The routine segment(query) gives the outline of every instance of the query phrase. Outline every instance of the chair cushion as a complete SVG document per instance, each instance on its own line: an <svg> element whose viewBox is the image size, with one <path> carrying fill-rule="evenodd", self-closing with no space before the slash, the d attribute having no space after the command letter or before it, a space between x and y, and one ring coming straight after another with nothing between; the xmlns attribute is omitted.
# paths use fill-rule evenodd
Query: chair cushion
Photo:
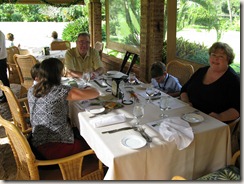
<svg viewBox="0 0 244 184"><path fill-rule="evenodd" d="M238 180L242 179L240 177L240 172L239 168L238 168L234 166L230 165L231 166L228 166L224 168L222 168L214 172L208 174L197 179L198 180Z"/></svg>

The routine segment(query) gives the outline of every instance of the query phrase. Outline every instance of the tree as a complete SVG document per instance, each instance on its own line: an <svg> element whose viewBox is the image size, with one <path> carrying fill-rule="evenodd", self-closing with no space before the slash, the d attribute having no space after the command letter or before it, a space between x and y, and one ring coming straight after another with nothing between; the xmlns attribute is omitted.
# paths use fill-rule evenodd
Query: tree
<svg viewBox="0 0 244 184"><path fill-rule="evenodd" d="M0 4L0 21L5 22L25 22L23 21L30 22L64 22L73 21L81 17L87 16L87 7L85 6L77 5L71 6L66 8L60 7L59 8L47 5L34 5L12 4Z"/></svg>
<svg viewBox="0 0 244 184"><path fill-rule="evenodd" d="M178 0L179 7L177 17L177 22L178 30L180 30L188 26L193 24L201 26L204 29L210 30L215 28L217 35L216 41L220 40L222 33L228 29L229 22L226 18L221 8L223 5L227 3L227 1L225 0L221 0L217 1L213 0ZM228 12L231 14L231 11Z"/></svg>

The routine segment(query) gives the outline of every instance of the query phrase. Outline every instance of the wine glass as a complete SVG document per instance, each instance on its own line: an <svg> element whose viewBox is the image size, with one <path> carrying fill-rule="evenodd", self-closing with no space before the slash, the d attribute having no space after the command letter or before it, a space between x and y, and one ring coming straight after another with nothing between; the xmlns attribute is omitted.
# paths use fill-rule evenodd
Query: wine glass
<svg viewBox="0 0 244 184"><path fill-rule="evenodd" d="M134 72L130 72L129 74L129 78L128 82L132 85L136 82L136 76Z"/></svg>
<svg viewBox="0 0 244 184"><path fill-rule="evenodd" d="M140 103L135 103L133 110L134 119L136 119L135 127L139 127L140 123L140 119L143 118L144 114L144 105Z"/></svg>
<svg viewBox="0 0 244 184"><path fill-rule="evenodd" d="M84 80L85 84L86 87L88 83L89 83L90 79L90 72L85 72L84 74L83 72L82 79Z"/></svg>
<svg viewBox="0 0 244 184"><path fill-rule="evenodd" d="M146 93L149 98L149 101L147 102L151 102L151 97L154 96L155 90L155 88L151 85L146 88Z"/></svg>
<svg viewBox="0 0 244 184"><path fill-rule="evenodd" d="M162 112L161 114L160 116L164 118L168 117L169 116L164 113L163 112L164 111L168 109L169 107L169 97L167 96L162 96L160 99L159 103L159 107Z"/></svg>

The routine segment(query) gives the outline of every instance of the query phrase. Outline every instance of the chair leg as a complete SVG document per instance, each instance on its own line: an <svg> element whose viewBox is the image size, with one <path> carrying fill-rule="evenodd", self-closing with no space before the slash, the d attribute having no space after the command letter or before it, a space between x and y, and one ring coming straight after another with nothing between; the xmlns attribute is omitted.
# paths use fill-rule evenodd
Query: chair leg
<svg viewBox="0 0 244 184"><path fill-rule="evenodd" d="M127 75L129 75L129 74L132 69L132 68L136 61L138 57L138 55L136 54L134 55L129 68L127 72Z"/></svg>
<svg viewBox="0 0 244 184"><path fill-rule="evenodd" d="M123 72L125 66L131 54L131 53L127 51L124 57L120 70L120 72Z"/></svg>

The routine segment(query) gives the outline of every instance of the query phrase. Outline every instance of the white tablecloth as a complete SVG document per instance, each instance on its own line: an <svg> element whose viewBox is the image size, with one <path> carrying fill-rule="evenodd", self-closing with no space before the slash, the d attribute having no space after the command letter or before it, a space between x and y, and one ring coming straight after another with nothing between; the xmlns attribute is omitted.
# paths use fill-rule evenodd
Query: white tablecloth
<svg viewBox="0 0 244 184"><path fill-rule="evenodd" d="M90 146L95 152L98 157L109 168L104 180L169 180L175 175L181 175L188 179L195 179L201 176L230 164L231 156L230 133L227 125L203 113L199 113L205 118L203 122L191 125L194 133L194 139L188 147L182 150L178 150L175 143L165 141L160 134L151 127L149 127L146 123L160 119L160 109L152 103L145 105L145 115L142 120L143 127L145 128L146 133L152 137L152 142L139 149L131 149L121 144L121 140L126 136L131 135L141 135L132 129L111 134L102 134L101 132L129 126L131 126L133 117L132 113L133 105L127 105L123 108L112 111L110 114L123 113L126 117L126 122L99 128L94 128L90 122L90 114L86 112L75 102L70 104L70 113L73 123L76 124L79 129L81 134ZM170 117L180 116L184 113L194 111L192 107L185 105L185 106L169 110L164 112Z"/></svg>
<svg viewBox="0 0 244 184"><path fill-rule="evenodd" d="M52 57L60 59L63 63L66 51L64 50L58 50L56 51L50 51L50 55L44 55L40 52L36 53L33 54L39 62L42 62L44 60Z"/></svg>

